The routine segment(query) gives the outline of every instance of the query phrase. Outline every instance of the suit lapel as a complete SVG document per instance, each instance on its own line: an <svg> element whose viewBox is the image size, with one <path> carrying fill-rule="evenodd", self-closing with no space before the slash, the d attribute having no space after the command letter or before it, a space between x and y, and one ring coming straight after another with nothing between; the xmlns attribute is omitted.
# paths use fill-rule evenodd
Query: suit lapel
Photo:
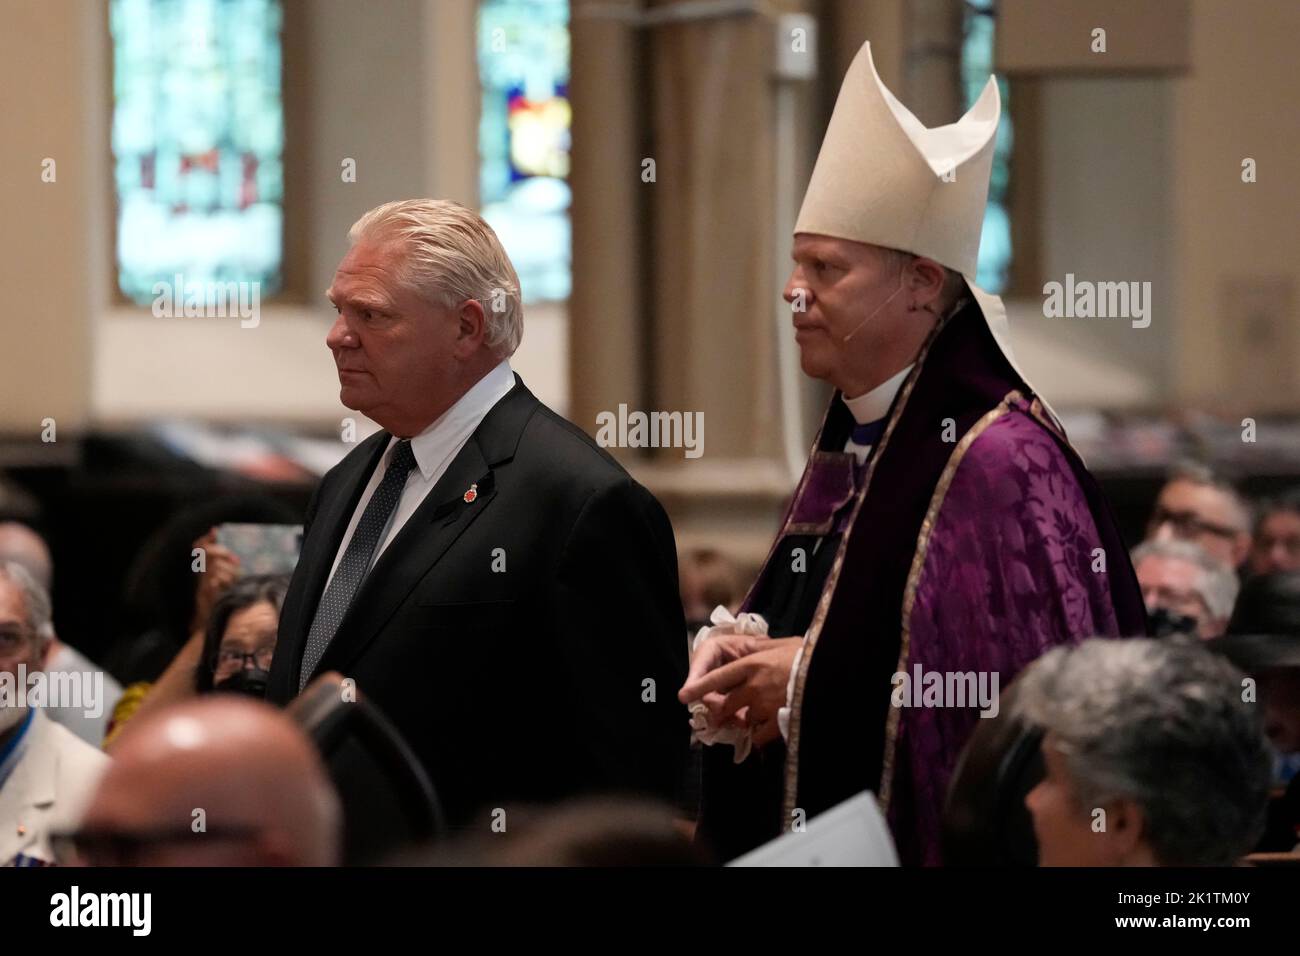
<svg viewBox="0 0 1300 956"><path fill-rule="evenodd" d="M383 627L401 603L472 522L487 509L496 495L495 479L476 439L471 437L424 500L366 575L334 637L325 651L315 672L345 668ZM472 486L474 490L471 501L464 500Z"/></svg>
<svg viewBox="0 0 1300 956"><path fill-rule="evenodd" d="M367 575L313 674L347 668L386 624L413 589L477 517L485 511L497 495L496 467L512 459L526 424L541 405L516 374L516 386L495 405ZM350 495L342 496L316 520L329 520L330 535L313 555L303 607L311 609L311 614L301 613L292 660L300 662L310 626L340 541L367 481L387 444L387 432L385 439L370 456L362 456L352 479ZM471 486L477 486L470 502L464 499Z"/></svg>

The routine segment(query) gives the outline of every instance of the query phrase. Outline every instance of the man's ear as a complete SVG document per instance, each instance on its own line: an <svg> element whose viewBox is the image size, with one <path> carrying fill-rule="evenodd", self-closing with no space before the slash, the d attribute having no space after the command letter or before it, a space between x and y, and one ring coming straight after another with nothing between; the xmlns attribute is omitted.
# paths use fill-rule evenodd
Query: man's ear
<svg viewBox="0 0 1300 956"><path fill-rule="evenodd" d="M1109 845L1107 855L1116 865L1131 864L1145 858L1143 847L1145 836L1145 815L1140 805L1132 799L1122 798L1114 801L1106 807L1106 823L1105 836Z"/></svg>
<svg viewBox="0 0 1300 956"><path fill-rule="evenodd" d="M911 262L908 283L908 288L912 300L917 306L922 308L934 306L941 296L946 276L944 267L934 260L919 256Z"/></svg>
<svg viewBox="0 0 1300 956"><path fill-rule="evenodd" d="M459 325L456 348L460 357L465 358L477 352L482 344L486 331L486 316L481 303L473 299L468 299L461 303L457 317Z"/></svg>

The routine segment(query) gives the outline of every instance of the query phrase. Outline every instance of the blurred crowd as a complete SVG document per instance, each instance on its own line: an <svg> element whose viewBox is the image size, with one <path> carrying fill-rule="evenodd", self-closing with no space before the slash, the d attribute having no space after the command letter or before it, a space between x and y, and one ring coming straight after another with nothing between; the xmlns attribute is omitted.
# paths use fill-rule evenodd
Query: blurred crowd
<svg viewBox="0 0 1300 956"><path fill-rule="evenodd" d="M314 696L311 687L285 711L262 703L289 576L246 573L239 556L219 542L217 526L225 520L277 521L282 512L241 507L202 510L173 521L150 566L155 584L170 589L152 626L117 648L103 668L77 651L78 634L61 634L51 616L53 557L39 533L19 521L0 522L0 862L12 865L80 864L319 865L359 862L579 865L712 862L708 848L692 842L700 761L693 761L677 807L622 796L537 807L504 838L439 829L435 780L428 821L411 812L403 830L370 831L356 819L377 814L372 788L354 786L367 773L390 781L400 808L429 788L402 768L402 745L378 713L354 727L338 711L357 702L357 690L336 675ZM1251 501L1203 466L1174 469L1153 503L1145 539L1130 553L1148 612L1150 638L1088 641L1044 655L1014 684L998 728L973 738L951 793L952 862L1004 862L990 835L999 800L1026 814L1041 864L1229 865L1254 852L1258 861L1297 853L1300 809L1300 489L1268 501ZM691 636L719 606L740 612L748 573L717 550L698 549L680 558L681 598ZM1019 747L1039 767L1022 787L988 769ZM21 697L44 674L45 700Z"/></svg>

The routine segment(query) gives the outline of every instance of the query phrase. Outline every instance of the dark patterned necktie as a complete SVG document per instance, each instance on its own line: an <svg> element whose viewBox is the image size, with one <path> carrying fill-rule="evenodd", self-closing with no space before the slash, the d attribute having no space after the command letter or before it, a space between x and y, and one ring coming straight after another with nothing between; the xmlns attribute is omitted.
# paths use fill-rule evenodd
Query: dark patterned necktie
<svg viewBox="0 0 1300 956"><path fill-rule="evenodd" d="M360 584L367 572L381 535L400 499L408 474L415 463L409 440L401 440L395 445L384 476L365 508L342 558L319 603L309 634L301 665L299 691L304 687L338 628Z"/></svg>

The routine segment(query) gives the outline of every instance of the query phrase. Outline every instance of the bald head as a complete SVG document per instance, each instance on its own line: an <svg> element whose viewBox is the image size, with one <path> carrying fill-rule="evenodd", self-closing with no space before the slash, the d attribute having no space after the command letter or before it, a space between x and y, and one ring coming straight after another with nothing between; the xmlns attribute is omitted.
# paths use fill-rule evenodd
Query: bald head
<svg viewBox="0 0 1300 956"><path fill-rule="evenodd" d="M145 849L139 865L253 866L284 865L326 866L338 863L340 812L336 795L309 740L286 716L264 704L227 695L211 695L145 716L127 728L114 749L114 759L83 819L83 831L134 834L169 831L180 837Z"/></svg>
<svg viewBox="0 0 1300 956"><path fill-rule="evenodd" d="M44 540L31 528L21 523L12 521L0 521L0 561L12 561L22 565L48 593L52 580L52 561L49 549Z"/></svg>

